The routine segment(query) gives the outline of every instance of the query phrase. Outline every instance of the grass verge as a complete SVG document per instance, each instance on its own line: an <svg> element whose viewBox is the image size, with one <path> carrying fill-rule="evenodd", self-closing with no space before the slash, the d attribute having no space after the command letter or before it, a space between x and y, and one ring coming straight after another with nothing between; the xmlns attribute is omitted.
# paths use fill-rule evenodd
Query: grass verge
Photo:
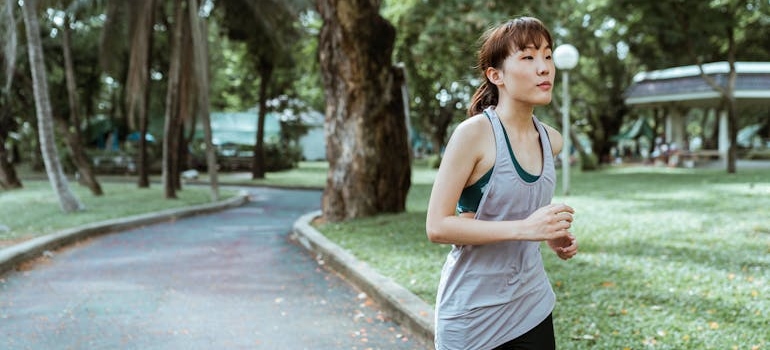
<svg viewBox="0 0 770 350"><path fill-rule="evenodd" d="M163 198L163 188L157 185L146 189L137 188L136 183L101 182L105 194L98 197L91 195L88 189L71 182L69 186L87 208L83 211L67 214L60 211L58 199L46 180L22 180L25 188L0 192L0 243L0 247L5 246L34 237L85 224L134 215L206 203L210 203L210 192L207 187L187 186L181 191L177 192L178 199L168 200ZM220 193L221 198L233 197L237 192L230 190L225 190Z"/></svg>
<svg viewBox="0 0 770 350"><path fill-rule="evenodd" d="M252 179L250 172L241 172L219 173L218 178L219 182L223 184L236 184L260 186L267 186L311 188L323 188L326 184L326 180L328 167L328 163L319 161L305 161L299 163L298 167L283 171L265 173L265 179ZM208 182L208 174L204 172L200 176L201 182Z"/></svg>
<svg viewBox="0 0 770 350"><path fill-rule="evenodd" d="M0 191L0 248L26 239L51 233L63 229L100 221L169 209L201 204L210 202L209 187L184 185L184 190L177 192L178 199L164 200L159 175L151 176L151 180L156 184L146 189L137 188L135 176L124 175L108 175L98 176L106 195L96 198L84 187L71 181L70 187L86 207L85 211L65 215L59 208L58 199L52 190L45 176L22 167L21 172L24 189ZM286 171L267 173L265 179L252 180L249 172L232 172L217 174L220 185L288 186L295 187L324 188L328 166L326 162L301 162L300 167ZM220 198L227 198L236 195L235 190L220 190ZM208 180L208 173L200 173L199 181L205 184Z"/></svg>
<svg viewBox="0 0 770 350"><path fill-rule="evenodd" d="M554 202L566 202L577 210L573 229L579 240L580 254L570 261L561 261L547 248L543 249L546 267L558 299L554 314L558 345L565 349L765 349L770 346L770 229L767 211L770 206L770 170L751 169L728 175L723 170L633 167L572 174L571 196L556 196ZM431 182L430 169L415 170L406 213L354 220L343 223L327 223L317 227L323 234L383 274L390 277L429 303L433 304L441 266L450 247L429 243L425 237L424 222Z"/></svg>

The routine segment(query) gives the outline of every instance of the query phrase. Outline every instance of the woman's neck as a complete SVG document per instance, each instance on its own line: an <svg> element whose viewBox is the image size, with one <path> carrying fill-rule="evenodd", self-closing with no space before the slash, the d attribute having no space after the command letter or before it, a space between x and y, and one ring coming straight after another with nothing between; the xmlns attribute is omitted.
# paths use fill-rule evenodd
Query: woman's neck
<svg viewBox="0 0 770 350"><path fill-rule="evenodd" d="M500 119L507 125L515 127L520 130L525 130L521 128L528 126L532 126L531 122L534 109L535 106L529 105L501 102L496 106L495 111Z"/></svg>

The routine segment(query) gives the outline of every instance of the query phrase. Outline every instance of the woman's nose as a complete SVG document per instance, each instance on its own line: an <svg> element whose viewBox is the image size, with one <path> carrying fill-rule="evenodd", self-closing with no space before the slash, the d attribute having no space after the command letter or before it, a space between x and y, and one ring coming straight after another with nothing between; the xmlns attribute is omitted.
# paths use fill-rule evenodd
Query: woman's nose
<svg viewBox="0 0 770 350"><path fill-rule="evenodd" d="M539 70L537 71L539 75L548 75L550 72L550 68L547 62L541 62L537 69Z"/></svg>

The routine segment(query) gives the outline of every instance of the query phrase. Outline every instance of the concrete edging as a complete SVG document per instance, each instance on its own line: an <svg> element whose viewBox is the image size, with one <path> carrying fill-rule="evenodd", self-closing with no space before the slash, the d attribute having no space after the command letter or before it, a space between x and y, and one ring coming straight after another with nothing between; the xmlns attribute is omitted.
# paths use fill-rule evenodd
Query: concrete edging
<svg viewBox="0 0 770 350"><path fill-rule="evenodd" d="M321 215L321 211L315 211L304 215L295 222L293 230L292 239L298 242L306 249L315 254L317 261L338 273L374 300L394 321L407 328L416 336L420 337L428 344L433 344L434 332L434 311L433 307L397 283L375 271L367 263L360 261L347 251L336 245L311 226L310 222Z"/></svg>
<svg viewBox="0 0 770 350"><path fill-rule="evenodd" d="M248 202L249 198L246 193L242 193L232 198L216 202L181 208L170 209L152 213L142 214L87 224L38 237L7 247L0 249L0 275L14 269L17 265L37 257L49 251L95 236L124 230L140 226L152 224L239 206Z"/></svg>

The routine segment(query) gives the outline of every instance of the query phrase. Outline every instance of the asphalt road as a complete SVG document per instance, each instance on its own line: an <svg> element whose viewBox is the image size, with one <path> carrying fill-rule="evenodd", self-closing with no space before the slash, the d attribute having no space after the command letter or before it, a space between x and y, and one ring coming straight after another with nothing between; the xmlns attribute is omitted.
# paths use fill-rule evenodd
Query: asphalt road
<svg viewBox="0 0 770 350"><path fill-rule="evenodd" d="M427 349L426 345L385 317L369 299L336 275L325 270L302 248L287 239L293 223L300 215L319 208L321 192L252 188L250 202L244 206L215 213L168 222L97 237L55 252L23 266L20 270L0 276L0 349L374 349Z"/></svg>

